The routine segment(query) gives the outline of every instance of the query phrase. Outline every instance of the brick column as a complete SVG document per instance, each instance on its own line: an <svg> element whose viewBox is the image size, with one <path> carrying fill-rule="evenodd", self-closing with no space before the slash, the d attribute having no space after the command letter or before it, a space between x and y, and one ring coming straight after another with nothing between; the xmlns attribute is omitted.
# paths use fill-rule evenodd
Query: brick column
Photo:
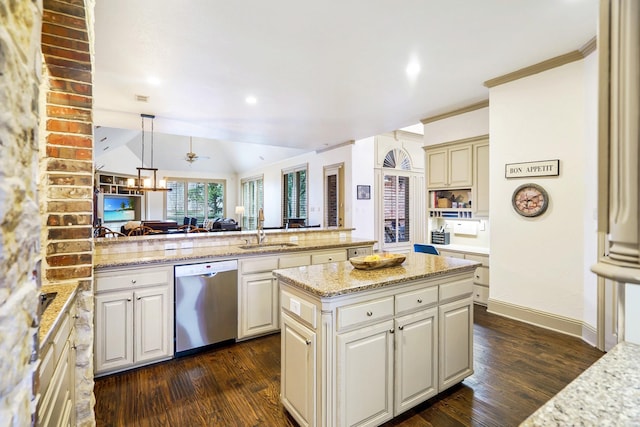
<svg viewBox="0 0 640 427"><path fill-rule="evenodd" d="M41 206L44 249L45 256L42 267L44 283L79 282L78 310L79 318L76 323L77 346L76 379L76 416L78 425L90 425L94 424L93 403L93 243L92 235L93 195L92 52L91 46L92 22L88 17L92 15L93 5L85 0L43 0L43 14L41 46L44 60L45 111L41 113L41 128L43 132L41 139Z"/></svg>

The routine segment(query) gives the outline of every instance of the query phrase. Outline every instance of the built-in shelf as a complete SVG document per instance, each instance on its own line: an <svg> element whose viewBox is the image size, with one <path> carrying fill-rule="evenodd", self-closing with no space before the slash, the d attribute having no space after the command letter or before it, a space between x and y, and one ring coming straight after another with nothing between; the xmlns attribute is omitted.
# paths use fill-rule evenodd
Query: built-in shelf
<svg viewBox="0 0 640 427"><path fill-rule="evenodd" d="M127 189L127 178L135 178L137 177L126 175L118 175L106 172L108 173L99 173L96 177L97 188L101 193L110 194L142 195L144 193L137 191Z"/></svg>

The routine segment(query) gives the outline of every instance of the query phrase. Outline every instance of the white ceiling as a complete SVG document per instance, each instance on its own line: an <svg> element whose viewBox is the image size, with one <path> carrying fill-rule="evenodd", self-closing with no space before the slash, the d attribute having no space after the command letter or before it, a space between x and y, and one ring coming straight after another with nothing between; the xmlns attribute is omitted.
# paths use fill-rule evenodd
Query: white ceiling
<svg viewBox="0 0 640 427"><path fill-rule="evenodd" d="M140 113L155 114L157 153L170 147L166 156L157 154L156 168L177 169L188 149L189 135L194 137L194 152L212 159L202 159L190 166L182 160L179 167L213 167L212 161L223 153L230 157L219 166L237 172L254 168L259 162L273 160L417 124L422 119L489 98L482 82L579 48L596 35L598 0L354 0L309 2L296 0L191 0L187 2L160 0L110 0L96 2L95 18L94 121L96 125L96 152L100 154L126 143L133 152L139 143ZM420 72L411 80L405 71L410 61L420 64ZM254 106L244 102L249 95L258 99ZM146 103L136 101L136 94L150 97Z"/></svg>

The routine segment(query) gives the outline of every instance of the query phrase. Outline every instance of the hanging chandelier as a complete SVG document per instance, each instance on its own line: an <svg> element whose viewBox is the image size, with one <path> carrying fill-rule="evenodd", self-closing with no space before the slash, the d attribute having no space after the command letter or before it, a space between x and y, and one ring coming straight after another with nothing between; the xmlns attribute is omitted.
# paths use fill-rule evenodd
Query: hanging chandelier
<svg viewBox="0 0 640 427"><path fill-rule="evenodd" d="M166 179L157 180L157 170L159 169L153 167L153 150L154 146L153 142L154 130L153 126L155 117L155 115L141 114L142 130L142 136L141 140L142 146L142 153L141 158L142 166L137 168L137 178L128 178L127 183L127 189L129 190L141 192L150 191L171 191L171 189L167 187ZM145 119L151 119L151 156L150 167L144 167L145 137Z"/></svg>

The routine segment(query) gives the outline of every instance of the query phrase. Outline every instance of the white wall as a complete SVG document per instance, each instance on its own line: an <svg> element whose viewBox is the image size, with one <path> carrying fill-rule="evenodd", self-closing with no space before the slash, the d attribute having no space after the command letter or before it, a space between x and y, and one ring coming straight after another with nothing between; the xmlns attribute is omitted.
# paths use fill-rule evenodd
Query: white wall
<svg viewBox="0 0 640 427"><path fill-rule="evenodd" d="M357 195L355 191L352 192L352 197L346 202L352 206L351 224L355 229L352 233L352 237L357 238L370 239L374 239L375 233L374 210L375 212L374 197L374 167L375 137L368 138L356 141L352 148L352 157L354 160L352 163L352 189L359 185L369 185L371 189L371 198L367 200L357 199Z"/></svg>
<svg viewBox="0 0 640 427"><path fill-rule="evenodd" d="M489 107L485 107L477 110L453 116L434 122L428 123L424 125L424 145L426 146L453 141L489 134Z"/></svg>
<svg viewBox="0 0 640 427"><path fill-rule="evenodd" d="M595 207L595 173L593 155L595 151L595 128L588 123L596 122L596 107L593 92L595 60L576 62L538 74L492 88L490 92L490 152L491 276L490 299L578 320L592 317L585 312L585 272L588 267L585 260L586 248L595 246L596 233L585 233L593 224L585 220L585 212L592 212ZM511 205L511 197L514 189L525 182L535 182L546 188L551 200L546 214L536 218L524 218L515 213ZM560 159L560 176L506 180L504 176L504 164L548 159Z"/></svg>
<svg viewBox="0 0 640 427"><path fill-rule="evenodd" d="M242 178L260 175L264 175L264 199L265 227L281 227L282 193L282 170L304 164L308 164L308 221L309 225L324 224L323 212L324 202L323 195L324 167L344 162L345 167L344 176L345 201L347 202L345 208L345 227L352 227L352 206L349 202L355 197L352 182L352 145L347 145L319 153L311 152L275 163L241 174L238 178L239 183Z"/></svg>

